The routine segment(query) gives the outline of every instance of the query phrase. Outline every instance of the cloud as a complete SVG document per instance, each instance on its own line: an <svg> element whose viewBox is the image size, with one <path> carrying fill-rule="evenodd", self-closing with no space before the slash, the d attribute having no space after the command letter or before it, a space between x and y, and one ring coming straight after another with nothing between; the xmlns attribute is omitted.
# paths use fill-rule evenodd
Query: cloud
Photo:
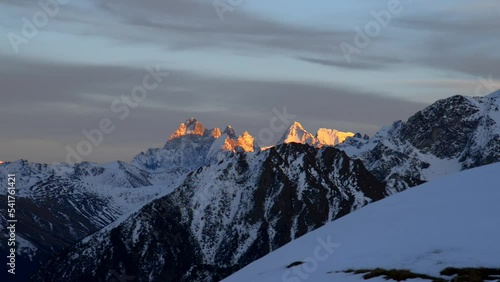
<svg viewBox="0 0 500 282"><path fill-rule="evenodd" d="M173 51L205 48L210 50L215 48L231 52L237 50L261 54L271 52L308 52L331 53L331 46L351 37L351 31L335 30L330 30L283 23L265 18L256 14L248 13L242 8L236 8L233 13L228 11L224 21L220 21L212 1L174 0L165 1L159 0L146 0L142 1L124 0L92 0L90 5L78 5L72 3L62 7L59 14L51 20L60 24L50 24L46 29L82 36L97 36L123 43L153 45ZM27 9L27 2L7 1L7 6Z"/></svg>
<svg viewBox="0 0 500 282"><path fill-rule="evenodd" d="M491 47L500 45L500 38L495 35L500 34L500 9L497 2L494 10L491 1L476 1L471 3L454 6L445 11L407 16L396 21L394 25L410 35L415 33L419 41L413 41L414 45L406 59L407 63L429 67L434 69L452 71L476 77L492 75L500 78L500 71L497 66L500 62L500 58Z"/></svg>
<svg viewBox="0 0 500 282"><path fill-rule="evenodd" d="M114 120L117 130L105 137L104 141L87 160L96 161L110 161L114 159L130 160L134 155L151 146L160 146L185 118L196 116L208 127L224 127L230 122L240 134L245 130L256 136L262 128L268 127L274 108L281 110L286 106L289 113L295 114L304 125L329 127L353 131L372 133L382 125L388 124L397 119L404 119L426 105L387 97L380 93L368 93L347 87L330 87L296 82L234 79L216 76L204 76L174 69L169 70L171 74L159 88L151 92L146 100L137 109L132 109L129 117L122 121L110 109L111 102L122 95L129 93L134 86L141 82L146 72L144 68L135 68L100 66L87 66L22 60L18 60L15 68L0 67L0 83L2 90L9 98L4 100L0 106L0 120L9 121L0 123L0 131L9 134L1 134L0 152L9 152L11 156L45 162L64 161L66 145L74 146L84 137L80 131L97 128L101 119L106 117ZM43 140L36 149L27 150L23 144L31 144L29 140ZM44 151L44 158L31 151ZM17 145L13 140L25 140ZM4 62L10 59L0 58ZM312 132L318 128L309 128ZM281 132L275 136L280 137Z"/></svg>
<svg viewBox="0 0 500 282"><path fill-rule="evenodd" d="M330 59L312 58L310 57L300 56L296 59L314 64L326 66L357 70L376 70L385 69L397 63L401 63L401 60L394 58L390 58L372 57L366 56L361 60L354 60L349 63L344 59L340 59L336 60Z"/></svg>
<svg viewBox="0 0 500 282"><path fill-rule="evenodd" d="M473 88L476 76L500 78L499 58L494 49L500 42L500 17L496 16L497 1L486 0L474 1L415 2L400 15L349 65L338 49L340 42L352 42L355 35L353 28L371 20L369 7L379 10L387 5L386 1L370 2L369 6L361 5L340 21L332 16L327 25L306 23L287 18L270 18L241 6L226 14L225 21L220 21L211 1L177 0L93 0L72 2L62 8L20 57L0 56L0 86L4 99L0 105L1 127L0 145L1 159L25 158L47 162L64 160L65 145L74 145L83 138L81 130L95 128L102 117L117 118L109 108L113 100L128 92L142 80L147 63L140 52L157 51L150 57L162 54L184 66L183 70L170 67L171 77L148 97L125 121L117 122L117 128L88 159L98 161L118 159L127 160L140 151L152 146L160 146L181 121L190 116L196 116L208 127L221 126L231 122L238 131L246 130L255 135L270 122L273 108L282 109L285 105L309 131L313 131L320 126L372 134L381 126L406 117L423 108L426 104L407 101L418 93L450 93L444 89ZM252 75L260 71L259 67L276 66L276 74L273 78L257 79L222 71L216 76L209 65L228 54L229 67L238 66L238 56L244 56L247 63L254 57L274 58L265 64L242 64ZM35 0L1 0L4 20L2 31L20 31L20 16L31 16L38 8ZM51 53L62 51L66 55L52 61L42 61L43 51L30 53L28 48L46 48L58 34L71 35ZM100 61L118 49L125 56L122 62L131 66L105 65ZM303 76L310 82L285 80L288 74L300 71L302 66L311 72ZM337 80L346 83L333 85L317 82L333 73L331 69L315 67L310 65L332 67ZM94 56L101 65L73 63ZM78 43L93 47L92 51L84 50ZM372 92L366 90L377 84L382 85ZM414 92L394 97L400 91ZM37 143L37 150L26 150ZM380 82L391 79L397 76L388 84ZM433 5L433 12L429 12L429 5ZM195 66L209 66L199 70Z"/></svg>

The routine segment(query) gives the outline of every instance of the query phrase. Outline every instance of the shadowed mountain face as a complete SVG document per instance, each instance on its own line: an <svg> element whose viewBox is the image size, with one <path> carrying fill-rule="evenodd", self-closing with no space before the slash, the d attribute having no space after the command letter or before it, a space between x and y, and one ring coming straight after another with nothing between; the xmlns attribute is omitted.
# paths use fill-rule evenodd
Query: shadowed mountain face
<svg viewBox="0 0 500 282"><path fill-rule="evenodd" d="M333 148L317 149L307 145L287 144L254 155L238 154L212 165L200 168L188 175L183 183L172 193L147 205L129 218L88 238L58 257L42 268L37 277L39 281L69 280L74 281L104 281L112 279L112 270L136 277L141 281L216 281L235 271L292 240L358 208L386 196L385 186L378 182L364 167L360 161L352 160L343 152Z"/></svg>
<svg viewBox="0 0 500 282"><path fill-rule="evenodd" d="M359 136L349 139L338 147L352 157L361 159L369 170L381 181L387 182L393 192L401 191L442 175L500 161L500 98L492 95L488 97L472 97L456 96L439 101L410 117L407 122L395 122L392 126L384 128L371 138L367 139Z"/></svg>
<svg viewBox="0 0 500 282"><path fill-rule="evenodd" d="M249 265L222 282L243 282L310 281L319 282L410 281L443 282L456 281L498 281L500 258L500 245L495 243L500 237L500 226L496 224L500 210L498 203L500 196L500 163L496 163L442 177L430 182L379 201L324 226L294 241ZM328 241L332 244L320 244Z"/></svg>

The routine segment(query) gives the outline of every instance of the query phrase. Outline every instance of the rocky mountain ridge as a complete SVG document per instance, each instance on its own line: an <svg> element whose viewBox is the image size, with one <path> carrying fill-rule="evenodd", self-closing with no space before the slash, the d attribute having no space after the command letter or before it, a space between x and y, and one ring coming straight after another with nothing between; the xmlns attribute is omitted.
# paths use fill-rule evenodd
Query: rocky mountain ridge
<svg viewBox="0 0 500 282"><path fill-rule="evenodd" d="M156 227L154 217L143 218L138 211L160 201L176 202L174 210L179 210L178 202L188 202L193 214L176 211L168 212L168 217L175 217L180 212L186 225L179 226L169 221L168 226L176 226L183 238L189 238L190 245L182 246L187 253L194 252L192 258L203 266L191 265L193 275L175 273L184 279L202 279L194 277L222 277L271 250L336 218L382 197L401 191L446 174L500 161L500 97L494 93L485 97L456 96L441 100L414 115L405 122L399 121L381 130L372 137L357 135L347 137L334 130L320 129L316 135L309 134L297 121L286 131L278 145L262 151L248 131L238 136L230 125L223 132L219 128L207 129L194 118L188 119L173 133L162 148L151 149L136 156L131 163L117 162L102 165L89 163L52 165L30 163L26 161L8 162L0 165L0 181L7 173L14 172L19 176L19 198L28 209L19 215L25 223L19 233L20 246L18 253L33 270L42 262L94 232L119 229L121 236L135 237L122 223L137 216ZM270 225L273 219L285 230L268 230L260 239L272 242L271 238L285 238L280 241L259 247L259 251L248 251L249 238L237 241L234 234L222 233L216 221L225 217L218 217L207 225L210 231L202 224L215 213L234 214L234 206L252 207L248 214L262 214L262 206L230 200L221 204L221 209L177 194L187 189L191 196L206 197L206 193L198 194L195 189L207 186L206 191L217 191L222 199L226 199L232 190L258 192L251 189L267 189L259 199L265 202L269 198L275 199L272 210L279 214L282 209L287 211L287 215L297 219L296 223L276 221L273 215L260 216L260 223ZM219 243L226 242L232 247L223 255L225 268L217 268L215 258L222 252L210 238L212 233L219 235ZM172 238L172 232L160 233L158 237ZM249 201L257 199L255 195L244 194ZM345 138L344 142L336 145L337 150L329 146ZM244 216L238 219L244 223L252 217ZM56 277L45 271L40 277ZM110 277L101 272L91 277ZM376 189L361 189L371 183ZM172 252L172 246L160 246ZM212 202L220 202L217 198L209 197ZM95 251L106 250L112 244ZM111 255L110 260L120 260ZM201 249L212 251L199 253ZM73 251L75 256L81 248ZM277 195L289 200L281 200ZM139 255L138 260L146 259ZM175 201L171 197L178 196Z"/></svg>

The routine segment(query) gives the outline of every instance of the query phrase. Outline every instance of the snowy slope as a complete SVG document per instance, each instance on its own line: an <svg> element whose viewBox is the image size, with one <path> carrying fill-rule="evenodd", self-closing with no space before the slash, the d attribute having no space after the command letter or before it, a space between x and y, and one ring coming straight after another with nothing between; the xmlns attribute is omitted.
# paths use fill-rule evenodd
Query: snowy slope
<svg viewBox="0 0 500 282"><path fill-rule="evenodd" d="M441 270L447 267L500 267L500 227L498 223L500 192L500 164L493 164L443 177L372 204L335 221L290 243L261 259L249 265L223 281L227 282L308 281L322 282L341 281L365 281L361 275L348 274L342 272L349 269L372 269L378 267L388 269L408 269L414 272L438 277ZM286 268L293 262L306 262L294 267ZM381 277L370 281L384 281Z"/></svg>

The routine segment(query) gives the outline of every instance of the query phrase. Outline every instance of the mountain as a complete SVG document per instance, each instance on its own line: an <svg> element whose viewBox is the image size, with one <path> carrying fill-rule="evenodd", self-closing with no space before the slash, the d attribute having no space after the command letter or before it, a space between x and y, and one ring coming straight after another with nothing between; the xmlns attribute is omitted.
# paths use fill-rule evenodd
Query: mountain
<svg viewBox="0 0 500 282"><path fill-rule="evenodd" d="M186 173L201 166L210 164L212 161L216 160L219 153L223 155L227 152L233 152L237 150L241 150L245 152L252 152L260 149L250 134L247 132L238 137L230 125L223 132L218 128L207 130L197 119L191 118L180 124L178 129L172 134L166 143L163 148L150 149L137 155L132 161L132 164L145 170L152 172L164 172L175 173L179 175Z"/></svg>
<svg viewBox="0 0 500 282"><path fill-rule="evenodd" d="M19 226L18 235L19 247L17 252L24 271L17 278L24 280L43 263L56 254L73 245L82 239L137 210L157 197L168 194L175 188L174 183L182 182L184 176L200 167L207 166L232 158L236 154L256 153L261 151L251 135L247 131L238 137L230 125L222 132L217 128L207 130L197 119L191 118L180 125L167 141L163 148L151 149L135 157L131 164L123 162L114 162L104 165L88 163L51 165L32 163L22 160L1 165L1 181L9 172L15 172L18 179L18 202L25 207L18 215L23 224ZM1 213L0 221L6 223L5 213ZM2 245L0 249L4 250L8 246ZM5 190L0 197L6 197ZM234 178L227 181L236 181Z"/></svg>
<svg viewBox="0 0 500 282"><path fill-rule="evenodd" d="M300 123L296 122L294 122L290 128L286 131L285 132L282 137L278 142L278 144L298 143L301 144L317 145L318 144L318 140L311 134L304 129Z"/></svg>
<svg viewBox="0 0 500 282"><path fill-rule="evenodd" d="M182 183L169 194L148 204L125 220L117 222L84 240L52 260L39 271L35 281L109 281L117 273L135 277L140 281L217 281L270 252L334 219L341 217L369 203L383 198L386 194L385 186L379 182L367 171L359 160L352 160L343 152L331 147L320 149L300 144L283 144L268 150L251 153L235 152L218 162L199 168L188 175Z"/></svg>
<svg viewBox="0 0 500 282"><path fill-rule="evenodd" d="M103 165L88 163L51 165L32 163L22 160L12 162L7 162L0 166L0 182L7 183L6 177L10 173L16 173L16 217L19 222L16 229L18 246L17 250L18 260L18 268L23 271L16 274L17 281L27 281L29 276L43 263L62 250L73 245L85 237L103 228L128 212L142 206L156 197L163 195L174 180L167 175L155 175L123 162L115 162ZM0 207L0 222L6 227L7 205ZM0 193L0 200L7 202L7 193L5 188ZM2 281L10 281L7 273L3 272L0 276ZM7 253L7 245L1 243L0 248L3 253ZM7 242L4 236L2 235L3 242ZM2 257L2 262L6 262L6 258Z"/></svg>
<svg viewBox="0 0 500 282"><path fill-rule="evenodd" d="M500 273L500 245L496 243L500 237L500 227L497 223L500 210L498 203L500 196L500 164L494 164L443 177L369 205L344 217L334 221L292 242L249 265L223 281L228 282L245 282L306 281L324 282L337 281L366 281L362 276L377 277L372 281L403 281L402 275L408 276L409 271L421 277L417 281L497 281ZM468 273L475 273L476 278L466 277L450 280L458 273L463 276ZM497 274L489 279L479 278L489 272ZM479 267L496 269L466 269ZM435 277L435 280L423 275Z"/></svg>
<svg viewBox="0 0 500 282"><path fill-rule="evenodd" d="M337 145L343 142L348 138L354 136L354 133L348 132L341 132L337 130L333 129L320 128L316 134L317 135L313 135L304 129L300 123L294 122L290 128L284 133L282 137L277 144L286 144L291 143L308 144L316 147L331 146Z"/></svg>
<svg viewBox="0 0 500 282"><path fill-rule="evenodd" d="M485 97L478 97L454 96L446 99L440 100L409 118L406 122L399 121L390 126L383 129L370 138L363 138L359 135L348 139L336 147L346 152L350 157L361 159L366 166L380 181L387 182L393 193L404 190L443 175L500 161L500 97L493 95Z"/></svg>
<svg viewBox="0 0 500 282"><path fill-rule="evenodd" d="M139 271L121 260L127 254L135 264L144 263L155 277L175 277L179 279L201 281L213 275L216 281L284 244L368 203L421 184L443 175L500 161L499 99L495 93L483 98L458 96L441 100L414 115L405 122L399 121L381 130L372 137L323 129L312 135L296 122L286 131L278 145L262 151L247 131L238 137L232 127L207 129L197 119L191 118L182 123L161 148L150 149L136 156L131 163L115 162L104 165L86 163L71 165L45 165L20 161L0 165L0 182L10 171L19 174L19 202L30 208L18 214L25 222L18 233L22 247L17 251L30 265L31 270L65 248L61 255L53 260L69 268L65 271L50 262L38 277L75 277L83 273L86 266L99 266L98 271L89 275L95 278L110 277L104 268L135 273ZM152 262L160 259L181 263L177 270L164 269ZM104 256L102 260L88 261L88 256L79 263L76 257L85 258L81 253L87 250ZM157 257L151 258L127 238L137 238ZM204 204L191 197L205 197L207 191L211 204ZM170 206L167 213L158 213L158 203ZM151 232L153 237L140 239L135 234ZM99 235L89 237L71 249L66 249L97 231ZM165 257L154 250L161 250L169 254ZM186 254L186 258L179 254L179 249ZM88 246L87 242L95 243L96 247ZM70 252L74 257L65 257Z"/></svg>
<svg viewBox="0 0 500 282"><path fill-rule="evenodd" d="M333 129L320 128L315 136L319 143L320 144L324 146L334 146L343 143L346 139L354 136L355 134L351 132L341 132L337 130Z"/></svg>
<svg viewBox="0 0 500 282"><path fill-rule="evenodd" d="M237 137L237 135L236 135L234 130L233 129L229 124L224 131L223 134L227 135L228 136L233 139L236 139Z"/></svg>
<svg viewBox="0 0 500 282"><path fill-rule="evenodd" d="M162 149L150 149L147 154L142 153L137 156L132 163L117 162L101 165L86 162L72 165L66 164L52 165L33 163L23 160L1 164L0 169L0 181L6 182L7 173L16 173L17 181L17 202L24 207L16 214L22 223L17 231L19 243L18 253L24 272L17 277L20 281L25 280L22 275L30 275L43 263L63 249L73 245L85 237L103 228L129 212L141 207L156 197L171 191L170 186L176 181L182 180L185 174L203 165L207 165L228 153L260 151L253 138L247 131L238 138L230 126L226 129L223 136L219 128L208 130L195 119L191 118L181 125L170 137ZM0 192L0 198L6 200L6 189ZM5 213L1 212L0 222L6 223ZM226 146L216 148L221 140ZM2 244L0 249L6 251L7 246ZM4 206L0 210L7 210Z"/></svg>

